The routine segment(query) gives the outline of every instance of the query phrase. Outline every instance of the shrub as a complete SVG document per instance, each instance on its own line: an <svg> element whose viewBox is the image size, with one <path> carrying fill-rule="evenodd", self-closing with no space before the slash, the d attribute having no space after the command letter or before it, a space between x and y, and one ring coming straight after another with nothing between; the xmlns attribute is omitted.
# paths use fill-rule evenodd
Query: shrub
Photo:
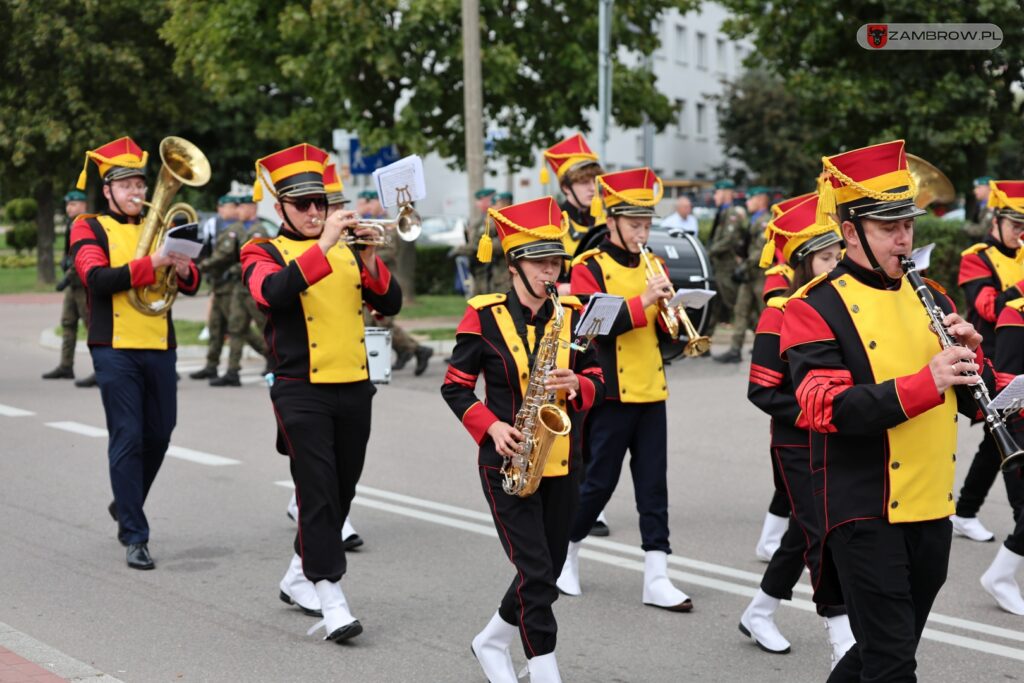
<svg viewBox="0 0 1024 683"><path fill-rule="evenodd" d="M455 265L454 258L447 255L451 248L447 246L432 245L424 246L417 245L415 281L415 290L417 294L455 294Z"/></svg>
<svg viewBox="0 0 1024 683"><path fill-rule="evenodd" d="M962 292L957 284L961 252L976 241L963 231L963 221L944 220L928 214L915 220L914 241L915 248L934 242L936 246L931 254L930 263L926 275L944 287L957 306L958 310L963 311L964 301Z"/></svg>
<svg viewBox="0 0 1024 683"><path fill-rule="evenodd" d="M11 226L6 235L7 245L15 250L18 255L24 250L30 251L35 249L38 238L35 222L37 211L37 204L35 200L30 198L11 199L4 208L4 218Z"/></svg>

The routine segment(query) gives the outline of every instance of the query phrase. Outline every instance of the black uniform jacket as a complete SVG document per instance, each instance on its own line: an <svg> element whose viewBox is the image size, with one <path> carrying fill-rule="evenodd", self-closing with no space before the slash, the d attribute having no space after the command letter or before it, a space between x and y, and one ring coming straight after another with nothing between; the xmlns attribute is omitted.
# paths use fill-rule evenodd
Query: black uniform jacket
<svg viewBox="0 0 1024 683"><path fill-rule="evenodd" d="M1008 301L1024 296L1024 280L1016 279L1024 276L1024 270L1015 260L1016 250L1008 249L990 235L980 243L973 246L962 253L958 277L958 284L964 292L966 308L965 318L983 335L983 346L987 356L994 361L996 340L995 325L999 314Z"/></svg>
<svg viewBox="0 0 1024 683"><path fill-rule="evenodd" d="M785 299L778 297L772 299L760 316L754 339L748 383L748 400L772 418L771 446L796 445L808 447L809 439L806 421L803 417L795 396L788 364L780 355L780 338L784 313L783 308Z"/></svg>
<svg viewBox="0 0 1024 683"><path fill-rule="evenodd" d="M534 315L512 293L477 296L471 299L457 331L457 341L441 392L449 406L475 441L480 445L479 465L500 467L502 460L486 431L497 420L512 425L521 406L530 370L522 341L515 329L511 307L518 307L525 325L528 343L533 344L551 328L553 309L550 299ZM572 425L566 461L550 462L545 475L564 474L581 464L583 424L586 413L604 398L604 377L595 352L591 347L582 352L572 348L562 350L563 358L567 355L567 364L559 362L558 366L571 368L579 378L580 389L574 400L566 402L560 391L555 402L569 414ZM578 321L581 307L575 297L562 297L561 302L565 311L563 339L569 338ZM474 390L482 373L487 397L481 403Z"/></svg>

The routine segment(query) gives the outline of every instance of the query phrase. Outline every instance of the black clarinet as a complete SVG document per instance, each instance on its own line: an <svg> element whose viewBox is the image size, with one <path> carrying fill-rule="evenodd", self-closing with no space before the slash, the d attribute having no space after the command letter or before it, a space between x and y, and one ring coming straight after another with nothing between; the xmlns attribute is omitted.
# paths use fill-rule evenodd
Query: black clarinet
<svg viewBox="0 0 1024 683"><path fill-rule="evenodd" d="M1011 435L1001 415L990 406L991 399L984 381L979 380L975 385L969 385L971 393L983 416L987 428L992 435L1000 453L1002 471L1011 471L1024 466L1024 451L1017 444ZM939 338L943 349L960 345L943 324L944 312L936 303L930 291L920 275L913 260L900 256L900 265L931 320L930 326ZM975 371L965 371L960 374L966 376L978 376Z"/></svg>

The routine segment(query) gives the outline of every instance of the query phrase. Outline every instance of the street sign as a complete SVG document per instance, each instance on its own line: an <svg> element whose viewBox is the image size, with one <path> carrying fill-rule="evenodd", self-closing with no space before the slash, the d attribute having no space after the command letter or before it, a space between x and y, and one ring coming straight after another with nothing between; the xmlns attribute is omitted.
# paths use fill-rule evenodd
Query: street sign
<svg viewBox="0 0 1024 683"><path fill-rule="evenodd" d="M374 154L364 154L361 147L358 138L351 138L350 143L350 170L353 175L367 175L372 174L374 170L388 165L398 160L398 150L394 145L383 147Z"/></svg>

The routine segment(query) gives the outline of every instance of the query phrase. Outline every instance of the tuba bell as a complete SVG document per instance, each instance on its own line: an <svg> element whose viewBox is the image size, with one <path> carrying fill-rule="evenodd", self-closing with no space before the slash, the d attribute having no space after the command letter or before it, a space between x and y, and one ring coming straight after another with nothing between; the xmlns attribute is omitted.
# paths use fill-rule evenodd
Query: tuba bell
<svg viewBox="0 0 1024 683"><path fill-rule="evenodd" d="M945 174L929 162L913 154L906 154L908 169L918 188L915 204L918 208L925 208L934 202L946 204L952 202L956 197L955 188Z"/></svg>
<svg viewBox="0 0 1024 683"><path fill-rule="evenodd" d="M198 222L198 215L193 207L183 202L172 204L172 200L182 185L197 187L207 184L211 176L210 162L196 145L180 137L168 136L161 141L159 149L162 164L150 203L138 200L149 209L145 217L140 238L135 255L136 259L151 255L159 248L175 217L182 215L190 222ZM148 286L135 288L128 292L128 301L138 312L151 316L162 315L171 307L177 294L177 277L173 267L166 266L156 270L154 283Z"/></svg>

